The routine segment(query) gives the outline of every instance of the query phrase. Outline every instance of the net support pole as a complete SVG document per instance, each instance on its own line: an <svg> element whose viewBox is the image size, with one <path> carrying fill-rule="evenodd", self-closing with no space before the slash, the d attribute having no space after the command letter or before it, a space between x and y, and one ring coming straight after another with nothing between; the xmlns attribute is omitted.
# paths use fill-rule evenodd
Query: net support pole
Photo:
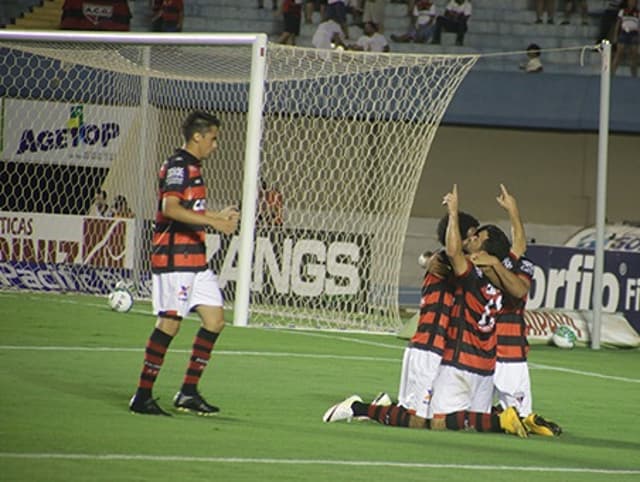
<svg viewBox="0 0 640 482"><path fill-rule="evenodd" d="M145 222L143 214L144 210L146 177L151 171L147 171L149 161L148 157L147 141L139 142L138 153L139 158L137 163L138 169L137 175L138 183L137 194L133 201L134 205L133 208L136 215L134 224L135 228L134 247L133 277L134 288L139 294L141 290L144 261L141 256L145 253L143 244L146 240L144 236L144 228ZM149 105L149 85L150 81L148 71L150 64L150 60L151 50L149 46L142 47L142 62L145 72L141 79L140 104L139 110L140 116L140 139L144 140L148 140Z"/></svg>
<svg viewBox="0 0 640 482"><path fill-rule="evenodd" d="M608 156L609 118L610 100L610 77L611 45L609 41L603 40L600 46L601 59L600 98L598 145L597 171L596 180L596 217L595 221L596 229L595 257L594 272L593 297L592 301L593 313L591 339L591 349L600 349L603 293L604 259L604 245L606 213L607 168Z"/></svg>
<svg viewBox="0 0 640 482"><path fill-rule="evenodd" d="M242 206L240 229L240 239L238 263L238 275L236 287L234 313L234 326L248 326L250 294L256 209L262 128L262 114L264 95L267 38L266 34L258 34L252 48L252 58L247 127L245 159L243 183Z"/></svg>

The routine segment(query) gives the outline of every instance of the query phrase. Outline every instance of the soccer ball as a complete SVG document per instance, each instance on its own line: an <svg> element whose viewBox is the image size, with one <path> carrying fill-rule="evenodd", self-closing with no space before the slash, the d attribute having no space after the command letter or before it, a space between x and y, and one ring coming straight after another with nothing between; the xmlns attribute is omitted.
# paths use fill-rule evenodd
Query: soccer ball
<svg viewBox="0 0 640 482"><path fill-rule="evenodd" d="M108 302L111 309L117 312L124 313L128 312L132 307L134 303L133 296L127 289L123 288L118 288L109 294L108 298Z"/></svg>
<svg viewBox="0 0 640 482"><path fill-rule="evenodd" d="M555 331L551 339L554 345L560 348L569 349L573 348L576 344L577 336L574 330L570 327L566 325L560 325Z"/></svg>

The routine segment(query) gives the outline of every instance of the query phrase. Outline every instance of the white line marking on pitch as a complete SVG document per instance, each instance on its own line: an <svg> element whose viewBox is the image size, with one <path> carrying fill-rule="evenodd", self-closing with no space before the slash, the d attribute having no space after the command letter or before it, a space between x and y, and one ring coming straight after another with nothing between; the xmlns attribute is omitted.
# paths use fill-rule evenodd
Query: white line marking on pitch
<svg viewBox="0 0 640 482"><path fill-rule="evenodd" d="M399 363L401 360L397 358L388 358L324 354L311 354L299 353L275 352L235 351L215 350L215 355L240 356L273 357L283 357L342 360L353 361L382 362L386 362ZM0 350L33 351L60 351L97 352L138 352L142 353L144 349L138 348L98 347L64 346L28 346L0 345ZM173 349L172 347L171 351L177 353L191 353L191 349Z"/></svg>
<svg viewBox="0 0 640 482"><path fill-rule="evenodd" d="M640 469L611 469L572 467L546 467L524 466L490 465L438 464L385 461L347 460L280 459L262 458L216 457L205 457L170 455L161 456L157 455L132 454L76 454L54 453L14 453L0 452L0 458L11 459L25 459L29 460L40 459L75 460L108 461L143 461L166 462L210 463L253 464L288 465L309 465L342 466L413 468L446 469L495 471L571 473L589 473L623 475L640 475Z"/></svg>
<svg viewBox="0 0 640 482"><path fill-rule="evenodd" d="M297 358L343 360L348 361L382 362L387 363L401 363L400 358L390 358L342 355L326 354L308 354L302 353L280 352L234 351L217 350L214 354L224 356L247 356L283 358L286 357ZM0 350L31 351L67 351L90 352L143 352L143 348L97 347L65 346L30 346L0 345ZM636 379L624 377L608 375L598 373L531 363L529 368L556 371L589 377L622 382L633 383L640 383L640 379ZM183 349L172 349L171 351L177 353L191 353L191 350Z"/></svg>

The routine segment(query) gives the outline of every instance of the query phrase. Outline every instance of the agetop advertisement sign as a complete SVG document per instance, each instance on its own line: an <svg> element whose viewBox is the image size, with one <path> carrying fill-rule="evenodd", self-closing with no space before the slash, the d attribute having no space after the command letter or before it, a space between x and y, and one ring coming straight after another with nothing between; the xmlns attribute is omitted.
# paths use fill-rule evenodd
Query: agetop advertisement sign
<svg viewBox="0 0 640 482"><path fill-rule="evenodd" d="M18 162L30 162L81 165L96 167L107 167L118 157L136 114L136 108L52 102L5 99L3 126L3 159Z"/></svg>
<svg viewBox="0 0 640 482"><path fill-rule="evenodd" d="M35 290L104 292L119 280L121 273L131 269L133 264L133 220L114 218L96 218L76 216L23 213L0 212L0 287L10 287Z"/></svg>
<svg viewBox="0 0 640 482"><path fill-rule="evenodd" d="M594 251L567 247L555 247L532 245L527 248L527 257L531 259L536 266L527 309L552 308L577 311L591 310L595 259ZM640 252L605 251L602 306L605 313L621 313L636 330L640 333Z"/></svg>

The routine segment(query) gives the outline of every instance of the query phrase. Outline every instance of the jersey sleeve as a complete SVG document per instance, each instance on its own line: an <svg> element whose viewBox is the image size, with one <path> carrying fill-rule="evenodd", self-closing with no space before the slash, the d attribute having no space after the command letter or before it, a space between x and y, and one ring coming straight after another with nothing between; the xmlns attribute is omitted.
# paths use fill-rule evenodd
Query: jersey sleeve
<svg viewBox="0 0 640 482"><path fill-rule="evenodd" d="M185 191L188 186L189 178L189 173L186 165L172 165L167 168L165 177L161 185L161 194L163 198L170 196L175 196L182 199Z"/></svg>

